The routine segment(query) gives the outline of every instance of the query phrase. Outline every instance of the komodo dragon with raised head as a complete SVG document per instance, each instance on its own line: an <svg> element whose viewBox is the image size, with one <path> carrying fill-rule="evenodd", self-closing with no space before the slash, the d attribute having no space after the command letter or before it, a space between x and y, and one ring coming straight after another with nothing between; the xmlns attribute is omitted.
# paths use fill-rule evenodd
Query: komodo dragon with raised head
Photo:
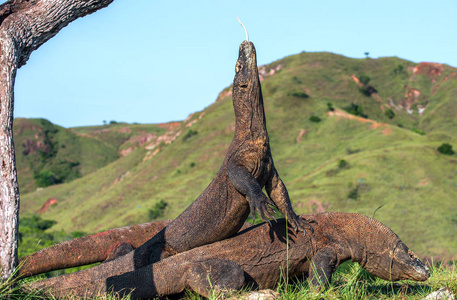
<svg viewBox="0 0 457 300"><path fill-rule="evenodd" d="M306 219L312 219L316 221L313 225L314 231L308 235L297 234L289 230L286 237L286 223L284 219L273 222L271 226L265 223L253 226L228 239L193 249L170 257L132 272L104 279L88 278L85 282L72 279L78 277L77 273L69 274L32 283L33 288L43 288L50 291L54 295L94 296L108 291L114 291L124 295L131 293L132 299L145 299L150 297L176 294L188 288L208 297L212 288L223 290L240 288L244 286L253 286L263 288L273 288L282 277L282 272L289 270L288 277L305 276L309 278L310 285L317 288L327 286L331 280L332 274L341 263L348 260L357 262L370 273L383 279L393 281L409 279L420 281L426 280L430 274L429 270L392 230L376 220L359 214L338 212L327 212L302 216ZM289 239L287 251L287 238Z"/></svg>
<svg viewBox="0 0 457 300"><path fill-rule="evenodd" d="M236 63L232 97L235 114L235 133L221 167L215 178L199 197L180 215L152 238L136 249L114 260L78 273L83 281L94 276L101 279L135 270L175 254L230 237L239 231L250 213L255 216L256 211L265 222L270 218L274 218L272 206L279 210L297 232L310 225L308 221L297 216L293 211L286 187L280 178L273 162L266 125L262 94L258 73L255 48L252 42L243 41L239 48L239 56ZM261 191L264 186L269 198ZM81 252L85 249L72 249L71 251Z"/></svg>

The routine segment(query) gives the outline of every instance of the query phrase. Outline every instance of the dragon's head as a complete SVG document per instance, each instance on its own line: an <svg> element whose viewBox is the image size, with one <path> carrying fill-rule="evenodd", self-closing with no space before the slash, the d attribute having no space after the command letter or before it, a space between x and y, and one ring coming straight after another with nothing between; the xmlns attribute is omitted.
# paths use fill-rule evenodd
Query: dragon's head
<svg viewBox="0 0 457 300"><path fill-rule="evenodd" d="M392 281L405 280L425 281L430 277L430 273L429 269L418 257L414 252L405 245L402 241L398 239L398 242L388 251L389 255L384 255L388 253L383 253L383 255L377 255L372 253L373 256L369 259L365 267L370 273L383 279Z"/></svg>
<svg viewBox="0 0 457 300"><path fill-rule="evenodd" d="M428 279L430 275L429 268L419 259L417 255L402 242L400 241L395 248L392 259L391 268L391 279L392 281L408 279L419 281L424 281Z"/></svg>

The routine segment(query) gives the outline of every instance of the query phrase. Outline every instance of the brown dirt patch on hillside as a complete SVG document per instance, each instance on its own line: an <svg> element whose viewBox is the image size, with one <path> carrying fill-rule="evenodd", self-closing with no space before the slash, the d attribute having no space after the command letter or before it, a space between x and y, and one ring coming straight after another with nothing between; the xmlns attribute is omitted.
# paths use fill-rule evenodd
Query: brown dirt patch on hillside
<svg viewBox="0 0 457 300"><path fill-rule="evenodd" d="M163 128L170 130L176 129L181 126L182 122L178 121L179 122L175 122L163 123L157 124L158 127Z"/></svg>
<svg viewBox="0 0 457 300"><path fill-rule="evenodd" d="M383 128L383 134L386 135L391 134L392 130L388 124L384 123L380 123L370 119L364 118L350 114L344 111L337 109L333 110L335 111L329 111L327 115L331 116L348 119L353 120L355 120L362 123L367 123L371 124L370 127L372 129L378 129Z"/></svg>
<svg viewBox="0 0 457 300"><path fill-rule="evenodd" d="M413 70L413 75L425 75L431 79L433 83L434 82L441 76L444 69L445 68L443 64L437 63L422 62L414 67L413 66L412 72Z"/></svg>

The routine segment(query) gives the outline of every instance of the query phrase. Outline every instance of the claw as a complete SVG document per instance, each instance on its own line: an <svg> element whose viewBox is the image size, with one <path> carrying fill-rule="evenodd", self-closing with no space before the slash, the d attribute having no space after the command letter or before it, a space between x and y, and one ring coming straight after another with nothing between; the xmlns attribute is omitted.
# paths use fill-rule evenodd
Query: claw
<svg viewBox="0 0 457 300"><path fill-rule="evenodd" d="M267 201L268 205L273 206L271 207L279 208L277 206L271 199L267 198L268 200Z"/></svg>
<svg viewBox="0 0 457 300"><path fill-rule="evenodd" d="M314 228L308 223L318 223L314 220L305 220L305 219L303 220L307 223L304 223L304 226L307 226L311 232L312 233L314 233ZM304 235L306 235L306 232L304 228L303 229Z"/></svg>
<svg viewBox="0 0 457 300"><path fill-rule="evenodd" d="M309 225L311 233L314 233L314 228L313 227Z"/></svg>
<svg viewBox="0 0 457 300"><path fill-rule="evenodd" d="M272 213L272 212L267 209L266 213L265 211L265 215L266 215L268 219L275 219Z"/></svg>

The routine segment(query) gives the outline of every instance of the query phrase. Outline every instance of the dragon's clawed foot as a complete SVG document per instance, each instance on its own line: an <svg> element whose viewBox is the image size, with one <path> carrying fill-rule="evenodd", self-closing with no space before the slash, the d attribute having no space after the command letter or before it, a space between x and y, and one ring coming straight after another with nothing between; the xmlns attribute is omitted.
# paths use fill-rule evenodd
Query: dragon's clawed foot
<svg viewBox="0 0 457 300"><path fill-rule="evenodd" d="M255 220L255 214L257 211L259 215L262 220L269 223L271 226L270 220L268 219L272 219L276 220L275 216L276 212L272 207L276 207L275 203L270 199L267 197L262 193L259 196L248 199L250 207L250 211L253 219L253 224Z"/></svg>
<svg viewBox="0 0 457 300"><path fill-rule="evenodd" d="M312 219L306 219L300 216L296 216L293 218L288 219L288 223L293 227L295 232L303 231L303 232L306 236L306 232L305 228L309 229L309 230L312 234L314 231L314 227L310 224L313 223L317 224L317 221L316 221Z"/></svg>

